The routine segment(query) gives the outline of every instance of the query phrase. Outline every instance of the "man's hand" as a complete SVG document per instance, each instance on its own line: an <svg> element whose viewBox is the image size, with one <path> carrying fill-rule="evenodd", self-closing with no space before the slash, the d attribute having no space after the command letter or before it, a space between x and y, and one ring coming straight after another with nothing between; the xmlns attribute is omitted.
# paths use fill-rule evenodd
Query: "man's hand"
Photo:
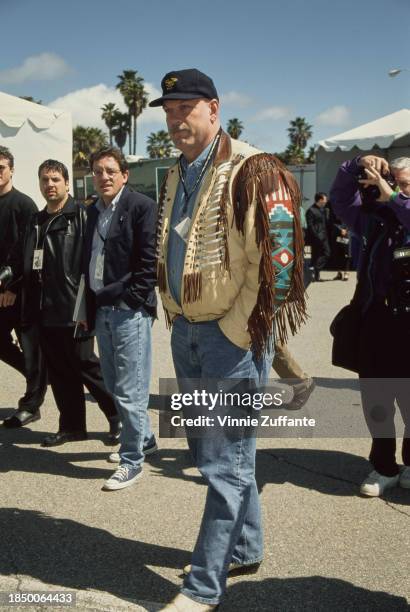
<svg viewBox="0 0 410 612"><path fill-rule="evenodd" d="M368 179L362 179L358 181L366 187L373 185L377 186L380 192L380 196L376 200L380 202L385 202L389 200L391 196L394 192L390 186L377 170L373 167L372 169L364 168Z"/></svg>
<svg viewBox="0 0 410 612"><path fill-rule="evenodd" d="M348 236L347 235L347 230L345 229L341 229L340 233L342 237Z"/></svg>
<svg viewBox="0 0 410 612"><path fill-rule="evenodd" d="M16 298L16 294L8 290L3 293L0 294L0 307L6 307L13 306L15 302Z"/></svg>
<svg viewBox="0 0 410 612"><path fill-rule="evenodd" d="M78 320L78 325L82 327L85 332L89 331L88 330L88 326L87 321L83 320L79 321Z"/></svg>
<svg viewBox="0 0 410 612"><path fill-rule="evenodd" d="M372 155L368 155L360 158L358 165L366 169L375 170L379 173L383 175L389 173L389 167L388 162L384 159L380 157Z"/></svg>

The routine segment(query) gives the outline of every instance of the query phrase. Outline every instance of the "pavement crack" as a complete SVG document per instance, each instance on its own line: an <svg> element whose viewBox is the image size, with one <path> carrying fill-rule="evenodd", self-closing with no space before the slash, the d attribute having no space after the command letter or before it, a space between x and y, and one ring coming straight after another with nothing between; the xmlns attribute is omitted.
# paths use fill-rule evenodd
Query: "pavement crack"
<svg viewBox="0 0 410 612"><path fill-rule="evenodd" d="M358 486L358 483L352 480L347 479L327 473L318 471L300 464L290 461L282 456L276 454L269 451L263 451L262 452L273 457L278 461L286 463L291 466L298 468L306 472L317 475L326 477L330 479Z"/></svg>
<svg viewBox="0 0 410 612"><path fill-rule="evenodd" d="M410 514L400 509L395 506L390 502L382 499L386 505L397 512L410 518Z"/></svg>

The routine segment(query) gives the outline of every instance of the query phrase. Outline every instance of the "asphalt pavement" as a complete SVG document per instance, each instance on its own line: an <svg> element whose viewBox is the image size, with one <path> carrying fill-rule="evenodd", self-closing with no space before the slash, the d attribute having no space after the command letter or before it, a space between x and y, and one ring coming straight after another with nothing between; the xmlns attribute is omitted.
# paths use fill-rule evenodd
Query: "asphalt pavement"
<svg viewBox="0 0 410 612"><path fill-rule="evenodd" d="M147 460L143 477L137 484L121 491L103 492L100 487L115 467L106 461L111 448L104 445L105 419L92 398L87 402L89 440L47 449L39 447L44 435L57 430L57 412L50 390L42 409L42 420L20 430L0 430L0 608L14 610L56 610L59 604L5 605L5 593L53 593L60 597L76 594L76 610L157 610L177 593L181 582L181 568L189 562L199 525L207 489L193 465L184 439L159 439L159 451ZM221 612L402 611L410 609L410 491L397 488L388 492L383 499L361 498L358 486L370 470L367 460L369 440L357 436L341 437L336 430L331 437L306 435L267 437L258 439L257 475L261 498L265 536L265 560L257 574L230 579ZM332 273L324 273L325 282L312 284L309 290L309 321L289 346L306 371L316 379L317 389L344 387L349 374L330 365L331 338L327 329L335 313L352 297L354 284L353 275L349 282L331 281ZM160 319L154 324L153 367L150 409L154 429L158 430L159 378L174 378L168 333L160 307ZM11 413L25 386L22 376L0 362L0 419ZM329 394L319 410L332 416ZM360 406L352 400L357 420L361 420ZM310 403L310 415L315 415L314 394Z"/></svg>

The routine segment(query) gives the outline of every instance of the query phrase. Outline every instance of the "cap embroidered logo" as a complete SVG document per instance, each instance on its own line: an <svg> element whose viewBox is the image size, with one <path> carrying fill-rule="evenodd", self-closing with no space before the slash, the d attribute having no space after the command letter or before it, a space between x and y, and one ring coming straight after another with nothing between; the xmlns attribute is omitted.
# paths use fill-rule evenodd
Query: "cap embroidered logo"
<svg viewBox="0 0 410 612"><path fill-rule="evenodd" d="M169 90L173 88L176 84L178 80L178 78L176 77L171 77L165 80L165 86L167 90Z"/></svg>

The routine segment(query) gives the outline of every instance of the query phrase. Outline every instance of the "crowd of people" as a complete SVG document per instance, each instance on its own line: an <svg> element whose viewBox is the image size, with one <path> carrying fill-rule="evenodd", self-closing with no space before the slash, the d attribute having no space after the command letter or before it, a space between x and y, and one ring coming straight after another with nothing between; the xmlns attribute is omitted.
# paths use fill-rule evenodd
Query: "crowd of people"
<svg viewBox="0 0 410 612"><path fill-rule="evenodd" d="M211 78L195 69L167 73L162 80L162 96L149 104L163 108L171 140L182 153L177 163L168 170L158 203L128 188L128 166L120 151L110 146L91 155L90 166L98 199L85 208L70 196L68 170L60 161L48 159L38 169L39 184L46 206L39 211L32 200L13 187L14 158L8 149L0 146L0 358L26 376L26 391L13 414L2 423L8 428L24 426L39 419L48 379L60 416L58 431L45 437L43 445L49 447L87 438L84 384L107 418L107 445L121 444L108 460L119 465L102 487L109 492L133 485L142 475L144 457L158 449L148 414L151 367L151 329L157 312L156 284L171 332L172 356L180 390L191 389L190 380L235 379L251 381L254 391L264 386L273 365L280 377L295 378L293 408L300 408L313 390L313 381L300 367L287 349L288 333L296 334L306 318L303 229L300 214L300 192L294 177L278 159L230 137L220 128L218 93ZM409 278L400 276L396 264L410 256L410 159L403 158L391 163L370 155L343 164L330 193L332 212L328 213L326 194L319 193L307 215L315 278L318 282L329 255L327 231L331 222L336 242L345 253L349 230L363 240L357 290L361 320L359 376L361 380L410 376L405 353L408 342ZM264 558L259 496L255 478L256 435L251 425L202 437L186 435L195 464L209 487L200 529L180 594L162 609L171 612L216 610L224 593L229 572L254 571ZM387 386L383 406L390 434L380 439L370 424L373 442L370 458L374 469L361 487L365 495L381 495L386 488L397 484L410 489L409 415L404 399L400 404L406 425L401 472L395 457L394 411L395 387ZM363 402L366 419L374 407L374 398L363 384ZM378 200L366 205L362 201L363 188L380 190ZM338 278L346 278L345 254L338 269ZM395 178L392 186L383 177L389 170ZM94 333L98 344L99 359L94 352ZM12 341L12 330L16 332L19 346Z"/></svg>

